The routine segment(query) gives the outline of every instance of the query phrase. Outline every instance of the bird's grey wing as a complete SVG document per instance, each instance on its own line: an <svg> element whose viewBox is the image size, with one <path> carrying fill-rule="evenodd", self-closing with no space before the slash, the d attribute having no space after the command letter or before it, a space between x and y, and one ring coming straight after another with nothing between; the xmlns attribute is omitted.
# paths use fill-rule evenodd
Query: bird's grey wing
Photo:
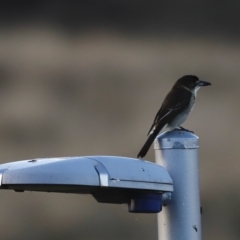
<svg viewBox="0 0 240 240"><path fill-rule="evenodd" d="M190 104L191 97L192 93L183 89L184 90L178 89L178 91L170 91L168 95L166 97L161 107L157 113L154 119L154 121L148 133L148 135L153 131L155 130L156 125L160 123L162 121L168 122L168 119L172 119L173 117L179 113ZM183 96L184 94L184 98Z"/></svg>

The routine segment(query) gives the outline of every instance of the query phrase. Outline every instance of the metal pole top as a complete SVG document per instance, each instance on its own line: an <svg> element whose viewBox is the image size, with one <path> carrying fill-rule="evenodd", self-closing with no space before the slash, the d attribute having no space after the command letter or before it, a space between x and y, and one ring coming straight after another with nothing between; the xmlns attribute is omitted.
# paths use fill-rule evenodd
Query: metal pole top
<svg viewBox="0 0 240 240"><path fill-rule="evenodd" d="M155 152L156 162L167 170L173 180L174 191L173 191L171 200L166 207L163 208L162 212L158 214L158 226L159 240L201 240L201 226L200 203L199 176L198 158L199 138L192 133L185 130L175 129L175 130L162 133L155 141Z"/></svg>
<svg viewBox="0 0 240 240"><path fill-rule="evenodd" d="M191 132L184 130L179 129L175 129L171 131L164 132L158 136L154 143L154 148L155 150L160 149L194 149L199 148L199 140L198 136L197 136Z"/></svg>

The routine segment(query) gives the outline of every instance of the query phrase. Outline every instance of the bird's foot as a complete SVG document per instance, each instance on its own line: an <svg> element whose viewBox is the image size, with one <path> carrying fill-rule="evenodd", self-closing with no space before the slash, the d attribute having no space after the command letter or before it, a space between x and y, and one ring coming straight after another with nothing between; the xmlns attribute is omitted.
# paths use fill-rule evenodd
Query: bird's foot
<svg viewBox="0 0 240 240"><path fill-rule="evenodd" d="M186 129L181 126L179 128L184 131L189 132L193 134L194 134L194 132L190 130Z"/></svg>

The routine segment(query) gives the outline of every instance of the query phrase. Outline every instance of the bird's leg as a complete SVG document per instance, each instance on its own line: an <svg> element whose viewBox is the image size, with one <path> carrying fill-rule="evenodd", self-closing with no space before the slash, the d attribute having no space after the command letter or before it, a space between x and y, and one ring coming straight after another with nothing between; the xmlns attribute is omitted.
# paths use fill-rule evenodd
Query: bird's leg
<svg viewBox="0 0 240 240"><path fill-rule="evenodd" d="M194 132L190 130L186 129L181 126L179 126L180 129L184 131L189 132L194 134Z"/></svg>

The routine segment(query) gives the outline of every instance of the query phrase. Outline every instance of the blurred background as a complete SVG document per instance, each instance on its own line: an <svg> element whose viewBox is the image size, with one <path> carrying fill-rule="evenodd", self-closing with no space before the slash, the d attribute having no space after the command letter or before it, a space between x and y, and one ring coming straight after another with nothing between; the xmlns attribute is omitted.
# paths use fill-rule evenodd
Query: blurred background
<svg viewBox="0 0 240 240"><path fill-rule="evenodd" d="M194 110L183 126L194 131L200 138L200 162L203 239L235 240L240 238L240 195L239 152L240 132L238 122L240 118L239 106L240 98L240 41L239 20L240 2L234 0L224 1L147 1L54 1L1 1L0 19L0 163L40 157L76 156L89 155L117 155L135 157L145 141L150 125L166 94L178 78L186 74L194 74L203 80L212 82L212 86L201 89L198 93L198 100ZM0 191L1 207L0 227L2 240L31 239L40 240L55 239L108 240L157 239L157 214L129 214L126 206L99 204L90 196L31 192L17 193L10 191ZM152 148L145 158L154 162L154 152Z"/></svg>

